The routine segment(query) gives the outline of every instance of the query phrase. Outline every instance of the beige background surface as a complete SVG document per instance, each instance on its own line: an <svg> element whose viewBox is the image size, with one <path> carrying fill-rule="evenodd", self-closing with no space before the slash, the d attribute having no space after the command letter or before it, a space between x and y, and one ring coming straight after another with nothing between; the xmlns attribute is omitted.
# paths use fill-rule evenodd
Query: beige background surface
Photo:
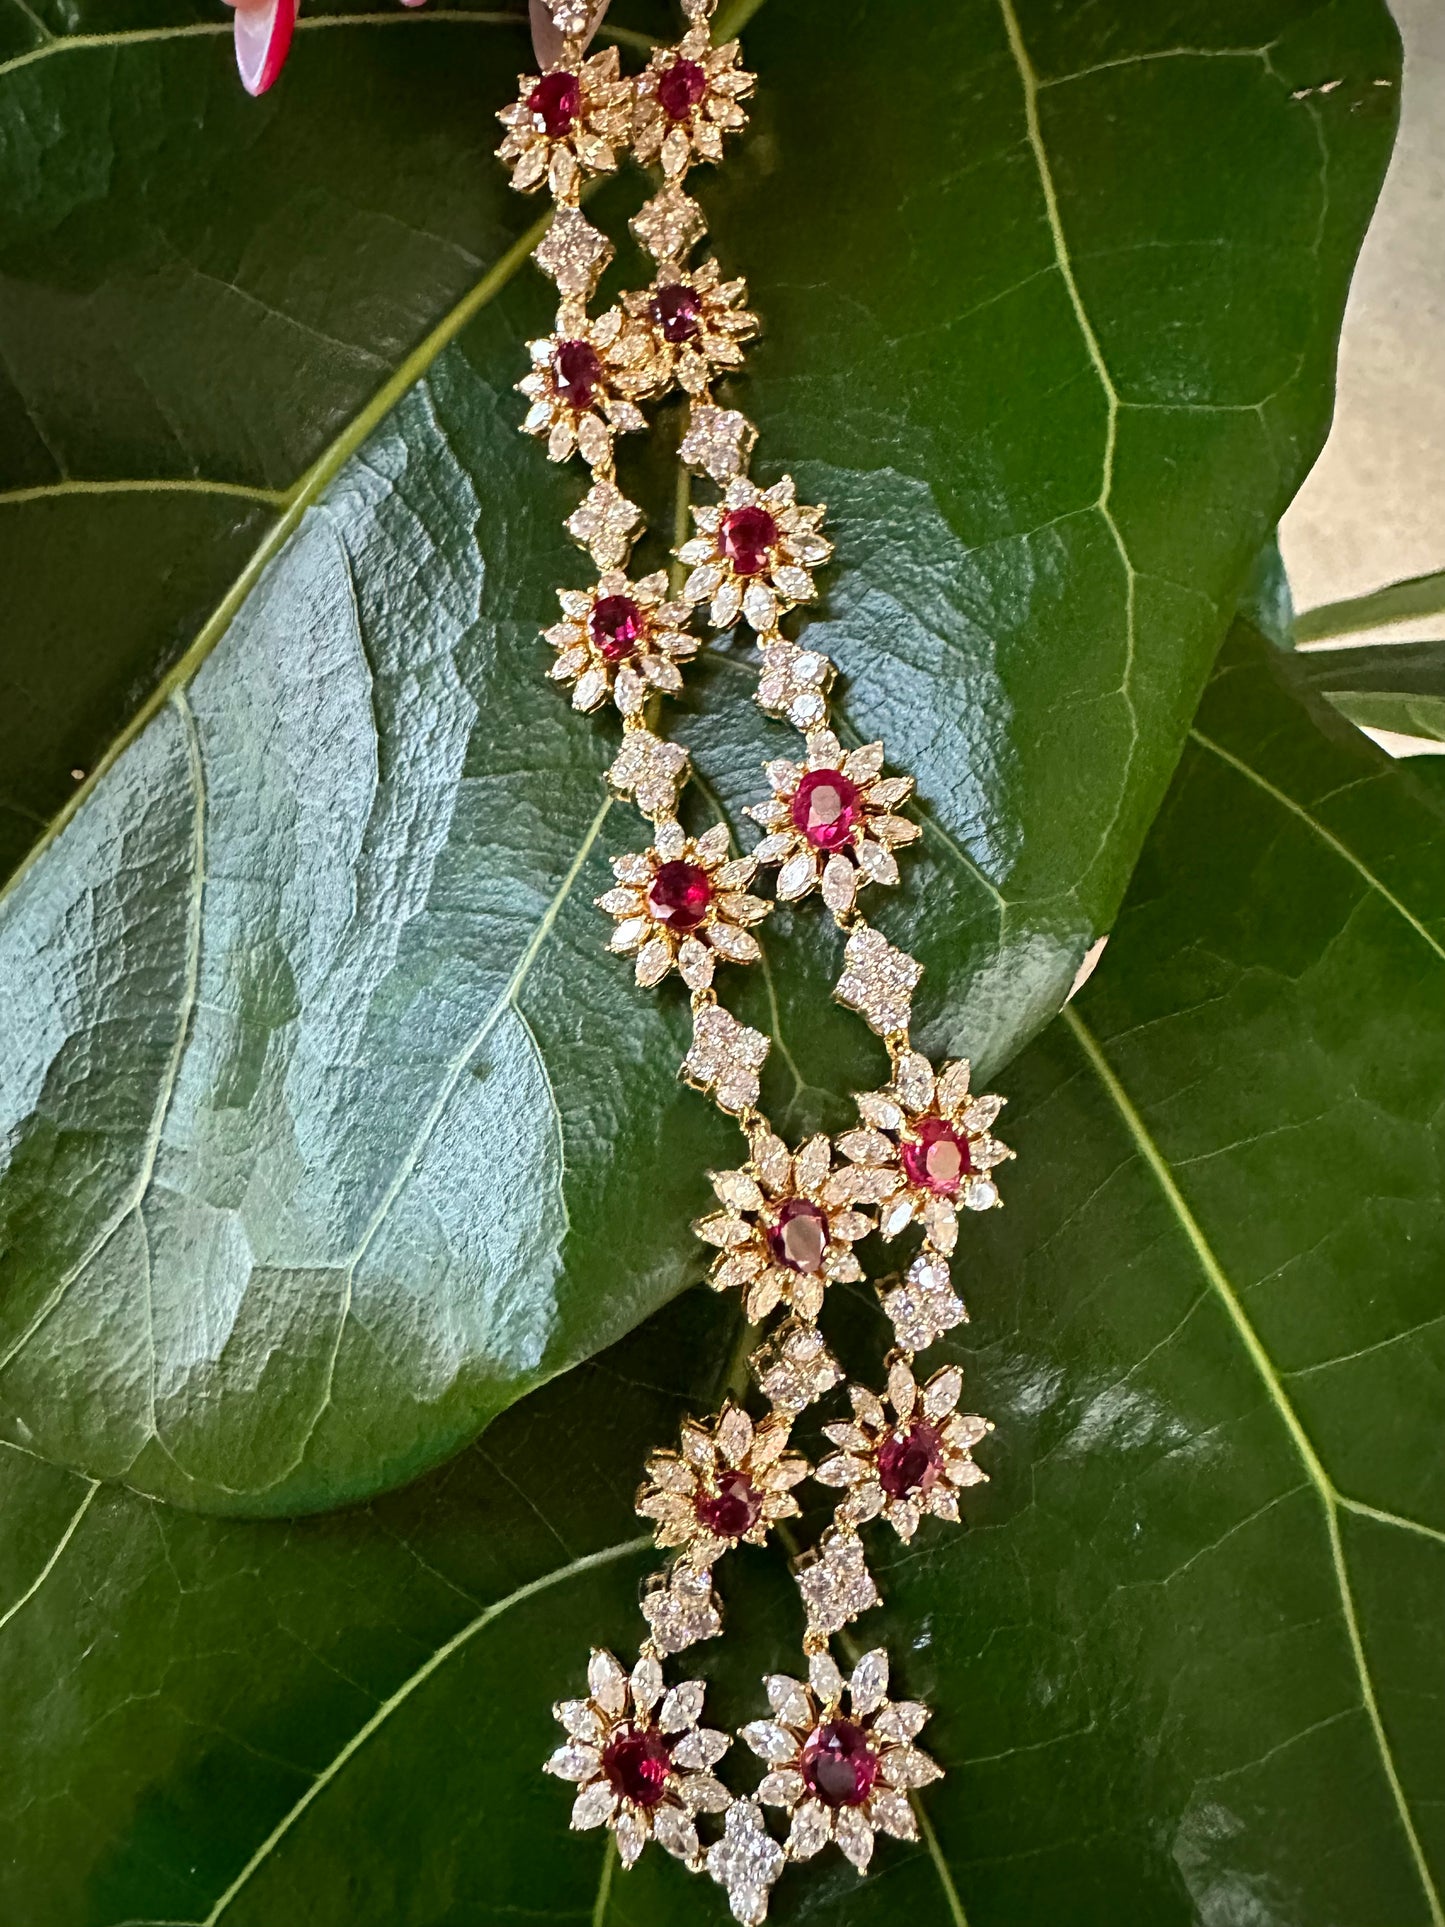
<svg viewBox="0 0 1445 1927"><path fill-rule="evenodd" d="M1388 582L1445 568L1445 0L1390 0L1406 46L1401 131L1376 217L1366 240L1346 315L1336 418L1327 446L1281 527L1281 544L1297 607L1303 609L1370 591ZM1432 618L1389 631L1396 639L1445 633L1445 619Z"/></svg>

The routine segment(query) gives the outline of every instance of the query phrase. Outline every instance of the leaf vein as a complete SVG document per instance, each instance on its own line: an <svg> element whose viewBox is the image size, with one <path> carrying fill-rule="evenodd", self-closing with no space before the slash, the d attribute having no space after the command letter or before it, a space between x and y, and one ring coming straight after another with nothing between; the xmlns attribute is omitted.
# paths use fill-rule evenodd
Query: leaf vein
<svg viewBox="0 0 1445 1927"><path fill-rule="evenodd" d="M90 1481L87 1491L49 1556L28 1588L0 1617L0 1631L4 1630L19 1613L38 1593L57 1565L81 1524L100 1487L99 1481Z"/></svg>
<svg viewBox="0 0 1445 1927"><path fill-rule="evenodd" d="M1063 1020L1114 1105L1147 1168L1151 1171L1208 1281L1222 1303L1321 1500L1344 1626L1365 1712L1434 1926L1445 1927L1445 1912L1429 1868L1383 1724L1361 1632L1339 1526L1339 1509L1345 1504L1328 1475L1245 1309L1181 1192L1168 1163L1093 1034L1071 1006L1062 1013Z"/></svg>
<svg viewBox="0 0 1445 1927"><path fill-rule="evenodd" d="M1445 963L1445 948L1429 930L1357 855L1305 808L1244 761L1195 727L1189 733L1191 738L1250 781L1308 827L1361 877L1423 940L1441 961Z"/></svg>
<svg viewBox="0 0 1445 1927"><path fill-rule="evenodd" d="M404 1703L471 1640L512 1609L559 1585L651 1547L651 1535L644 1535L571 1561L520 1587L483 1610L446 1641L389 1696L313 1780L266 1837L201 1922L187 1923L185 1927L214 1927L244 1887L302 1817L371 1738Z"/></svg>

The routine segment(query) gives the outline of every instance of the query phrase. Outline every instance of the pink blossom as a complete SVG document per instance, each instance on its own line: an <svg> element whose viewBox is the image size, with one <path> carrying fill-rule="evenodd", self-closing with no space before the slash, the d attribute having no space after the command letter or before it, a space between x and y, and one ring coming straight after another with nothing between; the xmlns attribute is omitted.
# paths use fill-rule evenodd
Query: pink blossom
<svg viewBox="0 0 1445 1927"><path fill-rule="evenodd" d="M278 77L289 53L300 0L226 0L235 10L234 37L237 64L243 84L250 94L257 96L268 90ZM424 4L424 0L402 0L403 5L415 7Z"/></svg>

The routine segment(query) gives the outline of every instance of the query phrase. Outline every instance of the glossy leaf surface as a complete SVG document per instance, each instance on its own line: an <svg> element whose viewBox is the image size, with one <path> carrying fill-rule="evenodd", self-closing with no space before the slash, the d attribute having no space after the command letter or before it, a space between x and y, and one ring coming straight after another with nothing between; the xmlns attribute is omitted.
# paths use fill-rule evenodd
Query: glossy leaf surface
<svg viewBox="0 0 1445 1927"><path fill-rule="evenodd" d="M699 1274L687 1225L732 1134L672 1081L686 1032L679 998L638 996L588 905L638 827L600 800L610 730L574 716L543 681L537 631L581 566L558 527L578 488L515 434L521 342L546 323L545 290L514 243L535 211L510 199L486 150L521 51L515 28L428 12L303 33L283 83L260 104L241 99L216 28L47 42L0 70L6 152L3 440L23 499L0 504L54 633L89 607L62 567L104 505L55 478L201 480L285 495L286 507L234 580L238 502L208 496L177 572L151 566L178 543L175 492L127 495L130 601L94 650L96 716L168 659L193 600L220 596L148 718L113 757L67 720L14 803L46 816L74 766L102 770L0 904L0 975L11 994L0 1086L0 1398L17 1435L62 1460L203 1507L289 1511L374 1492L451 1452L520 1391L606 1344ZM923 959L922 1036L998 1065L1057 1010L1084 950L1110 922L1244 575L1321 438L1343 291L1393 128L1397 45L1379 0L1111 8L810 2L753 9L747 46L765 81L752 134L703 194L723 261L745 268L769 327L746 388L769 476L786 463L829 510L840 556L815 633L845 670L847 723L918 774L929 834L884 927ZM744 1013L779 1033L768 1100L789 1130L827 1117L880 1060L825 997L838 964L828 935L803 914L773 923L772 977L738 993ZM788 735L757 718L740 644L696 677L680 723L705 784L733 820ZM33 708L62 713L51 670L17 632L5 670ZM640 458L623 475L670 530L671 481ZM633 177L599 195L596 215L616 233L643 190ZM36 128L67 164L35 162Z"/></svg>
<svg viewBox="0 0 1445 1927"><path fill-rule="evenodd" d="M1445 1498L1438 1444L1445 1153L1445 796L1436 768L1394 767L1359 738L1323 736L1276 679L1288 666L1241 640L1217 678L1103 964L1077 1007L1028 1051L1011 1076L1009 1208L968 1241L967 1405L996 1419L965 1533L933 1525L901 1556L881 1531L870 1540L887 1603L854 1630L890 1646L901 1687L937 1708L928 1736L948 1775L925 1794L933 1846L884 1845L864 1884L833 1853L783 1882L771 1918L852 1926L1066 1919L1075 1927L1194 1927L1430 1927L1444 1867L1438 1603L1445 1572ZM548 1703L577 1689L589 1641L636 1644L635 1586L652 1565L629 1507L640 1461L686 1410L712 1410L735 1347L729 1306L697 1290L599 1362L527 1400L441 1473L368 1509L291 1524L200 1519L0 1449L0 1698L9 1762L0 1791L0 1908L53 1926L444 1927L521 1915L618 1927L723 1926L718 1894L662 1859L613 1877L598 1837L566 1833L567 1792L536 1770L554 1741ZM675 1667L709 1677L709 1714L730 1725L759 1715L761 1671L796 1666L797 1597L771 1548L720 1567L731 1630ZM857 1373L876 1383L885 1334L862 1296L833 1292L826 1318ZM727 1770L738 1786L758 1771L737 1748Z"/></svg>

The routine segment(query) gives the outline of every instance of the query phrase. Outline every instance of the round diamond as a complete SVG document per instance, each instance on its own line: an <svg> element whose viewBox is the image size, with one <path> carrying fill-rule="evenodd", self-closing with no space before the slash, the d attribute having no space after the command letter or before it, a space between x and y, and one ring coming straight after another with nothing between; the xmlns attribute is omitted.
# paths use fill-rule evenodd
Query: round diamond
<svg viewBox="0 0 1445 1927"><path fill-rule="evenodd" d="M594 606L589 621L589 632L598 652L609 662L619 661L634 655L643 633L643 619L639 606L630 598L620 594L599 599Z"/></svg>
<svg viewBox="0 0 1445 1927"><path fill-rule="evenodd" d="M885 1440L878 1452L878 1480L891 1499L900 1499L926 1494L936 1483L943 1469L944 1463L938 1430L931 1425L920 1421L907 1430L892 1434Z"/></svg>
<svg viewBox="0 0 1445 1927"><path fill-rule="evenodd" d="M527 100L527 107L533 118L534 127L552 139L562 139L570 132L581 110L581 91L578 77L564 70L545 75L533 89Z"/></svg>
<svg viewBox="0 0 1445 1927"><path fill-rule="evenodd" d="M776 1222L766 1234L769 1250L775 1262L798 1273L813 1274L819 1270L826 1254L829 1233L827 1216L819 1206L807 1199L793 1198L781 1207Z"/></svg>
<svg viewBox="0 0 1445 1927"><path fill-rule="evenodd" d="M575 410L584 411L592 405L596 392L604 378L603 364L597 352L589 343L579 340L568 340L559 344L554 354L554 377L558 395Z"/></svg>
<svg viewBox="0 0 1445 1927"><path fill-rule="evenodd" d="M737 574L745 577L761 575L767 567L771 551L779 539L779 529L773 517L760 507L753 505L733 510L724 516L721 527L721 549Z"/></svg>
<svg viewBox="0 0 1445 1927"><path fill-rule="evenodd" d="M904 1139L900 1146L903 1167L911 1183L940 1195L955 1196L972 1167L968 1136L941 1118L927 1116L917 1124L915 1140Z"/></svg>
<svg viewBox="0 0 1445 1927"><path fill-rule="evenodd" d="M675 122L686 121L707 92L707 76L702 67L688 59L679 59L658 79L657 98L666 115Z"/></svg>
<svg viewBox="0 0 1445 1927"><path fill-rule="evenodd" d="M810 1791L829 1808L860 1805L868 1796L878 1775L878 1759L863 1728L850 1720L833 1720L817 1727L806 1742L801 1759L801 1774Z"/></svg>
<svg viewBox="0 0 1445 1927"><path fill-rule="evenodd" d="M830 770L812 771L803 777L792 800L791 812L794 824L816 849L832 852L851 846L861 813L857 786L838 772Z"/></svg>
<svg viewBox="0 0 1445 1927"><path fill-rule="evenodd" d="M697 293L687 285L679 283L659 289L651 303L652 317L666 341L674 345L680 345L696 338L701 331L702 305Z"/></svg>
<svg viewBox="0 0 1445 1927"><path fill-rule="evenodd" d="M721 1539L738 1540L754 1527L761 1515L762 1497L743 1472L732 1471L720 1478L716 1494L702 1494L696 1500L694 1509L697 1519L712 1533Z"/></svg>
<svg viewBox="0 0 1445 1927"><path fill-rule="evenodd" d="M699 866L683 861L663 863L655 874L647 898L648 909L654 919L676 933L683 934L693 931L704 921L713 897L712 884L706 872Z"/></svg>
<svg viewBox="0 0 1445 1927"><path fill-rule="evenodd" d="M618 1729L602 1753L602 1767L607 1780L620 1796L645 1809L655 1806L663 1797L671 1767L670 1751L666 1739L655 1729L641 1729L628 1725Z"/></svg>

